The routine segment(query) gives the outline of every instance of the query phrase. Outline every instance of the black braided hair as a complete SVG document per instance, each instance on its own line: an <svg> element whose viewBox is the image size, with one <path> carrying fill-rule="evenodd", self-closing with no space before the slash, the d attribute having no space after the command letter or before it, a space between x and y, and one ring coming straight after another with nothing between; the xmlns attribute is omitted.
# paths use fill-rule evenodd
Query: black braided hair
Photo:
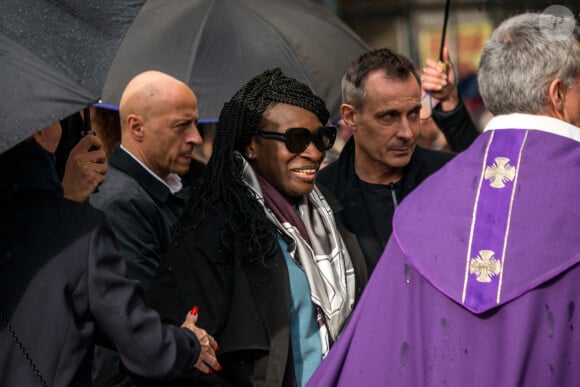
<svg viewBox="0 0 580 387"><path fill-rule="evenodd" d="M278 245L275 228L267 218L262 207L255 197L254 193L244 182L242 176L243 161L234 152L242 154L256 131L262 123L266 111L278 103L284 103L301 107L312 112L325 124L330 116L324 101L313 93L309 87L295 79L285 76L279 68L265 71L252 79L236 92L229 102L225 103L220 113L217 131L215 135L212 155L201 177L191 188L189 201L180 219L173 229L175 239L179 240L209 214L208 209L220 199L227 208L226 227L222 234L222 244L229 249L231 238L235 234L248 243L248 256L243 258L258 264L277 251Z"/></svg>

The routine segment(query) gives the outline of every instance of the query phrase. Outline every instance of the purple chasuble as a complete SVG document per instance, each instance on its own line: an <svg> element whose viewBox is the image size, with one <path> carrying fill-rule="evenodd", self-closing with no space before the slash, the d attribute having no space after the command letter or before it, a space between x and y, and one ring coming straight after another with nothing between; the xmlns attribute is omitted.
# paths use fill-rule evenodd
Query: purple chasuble
<svg viewBox="0 0 580 387"><path fill-rule="evenodd" d="M576 306L580 306L580 201L580 140L528 128L509 115L512 125L486 131L466 150L429 178L400 204L393 221L393 234L359 302L347 327L307 386L468 386L472 387L507 386L580 386L580 325Z"/></svg>

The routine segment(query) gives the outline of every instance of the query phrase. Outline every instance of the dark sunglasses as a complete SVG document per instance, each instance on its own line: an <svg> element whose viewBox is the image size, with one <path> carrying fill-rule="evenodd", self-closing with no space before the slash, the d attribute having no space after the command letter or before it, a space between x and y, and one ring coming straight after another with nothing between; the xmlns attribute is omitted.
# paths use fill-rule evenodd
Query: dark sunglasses
<svg viewBox="0 0 580 387"><path fill-rule="evenodd" d="M276 140L284 142L289 152L298 154L304 152L312 142L319 151L323 152L332 148L336 138L337 131L336 127L331 126L321 127L311 133L307 128L293 128L287 129L285 133L272 132L268 131L256 131L255 134L264 138Z"/></svg>

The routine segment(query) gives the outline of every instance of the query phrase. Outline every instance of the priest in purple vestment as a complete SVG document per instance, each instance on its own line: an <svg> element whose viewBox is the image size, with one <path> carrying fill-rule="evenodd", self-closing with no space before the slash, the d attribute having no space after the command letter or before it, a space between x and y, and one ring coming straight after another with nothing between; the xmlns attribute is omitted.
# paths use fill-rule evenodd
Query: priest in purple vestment
<svg viewBox="0 0 580 387"><path fill-rule="evenodd" d="M310 381L309 386L543 386L580 386L580 309L580 239L580 33L573 17L527 13L507 19L495 30L483 51L478 76L480 91L486 106L494 115L481 136L466 150L429 178L400 204L393 221L393 234L346 329Z"/></svg>

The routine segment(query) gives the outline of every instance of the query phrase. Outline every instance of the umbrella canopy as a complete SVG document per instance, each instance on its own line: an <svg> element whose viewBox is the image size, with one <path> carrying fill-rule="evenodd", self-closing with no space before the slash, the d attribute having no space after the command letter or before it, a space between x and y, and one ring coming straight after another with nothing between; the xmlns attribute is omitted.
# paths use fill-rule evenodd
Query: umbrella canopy
<svg viewBox="0 0 580 387"><path fill-rule="evenodd" d="M103 93L103 103L118 106L124 86L135 75L146 70L160 70L186 82L195 91L199 101L200 118L210 121L217 118L224 103L249 79L267 69L280 67L284 73L306 83L326 102L333 118L339 115L341 78L347 66L355 57L370 48L340 20L324 8L308 0L174 0L170 2L163 0L148 0L135 20L121 46L108 75Z"/></svg>
<svg viewBox="0 0 580 387"><path fill-rule="evenodd" d="M98 0L0 0L0 154L42 128L80 110L99 99L108 69L125 33L144 1L134 0L120 1Z"/></svg>

